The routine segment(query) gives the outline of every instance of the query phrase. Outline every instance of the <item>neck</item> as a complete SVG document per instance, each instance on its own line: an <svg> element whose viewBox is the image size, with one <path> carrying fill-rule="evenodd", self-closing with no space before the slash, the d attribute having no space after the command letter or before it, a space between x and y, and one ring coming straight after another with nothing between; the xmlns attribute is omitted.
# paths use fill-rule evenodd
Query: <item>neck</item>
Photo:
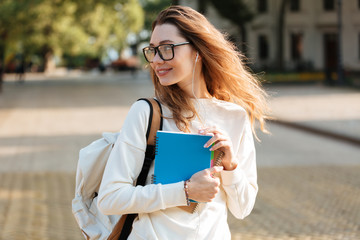
<svg viewBox="0 0 360 240"><path fill-rule="evenodd" d="M210 98L211 96L206 87L205 81L204 78L199 79L195 80L194 81L194 86L192 86L190 94L189 92L188 94L190 97L191 98Z"/></svg>
<svg viewBox="0 0 360 240"><path fill-rule="evenodd" d="M200 73L200 71L196 71L193 78L186 82L186 84L179 85L179 86L186 94L189 98L210 98L212 97L210 93L208 92L203 74Z"/></svg>

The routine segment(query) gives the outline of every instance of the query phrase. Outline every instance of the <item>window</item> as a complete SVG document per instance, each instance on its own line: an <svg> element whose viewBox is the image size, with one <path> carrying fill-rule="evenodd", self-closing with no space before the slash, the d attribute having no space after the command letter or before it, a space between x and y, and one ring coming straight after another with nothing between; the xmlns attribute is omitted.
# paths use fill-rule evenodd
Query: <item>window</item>
<svg viewBox="0 0 360 240"><path fill-rule="evenodd" d="M290 11L292 12L296 12L300 11L300 0L290 0Z"/></svg>
<svg viewBox="0 0 360 240"><path fill-rule="evenodd" d="M323 0L323 6L324 10L328 11L332 11L335 10L335 0Z"/></svg>
<svg viewBox="0 0 360 240"><path fill-rule="evenodd" d="M266 60L268 58L268 54L269 50L268 51L269 46L267 36L263 35L259 35L258 38L258 44L259 54L259 58L262 60Z"/></svg>
<svg viewBox="0 0 360 240"><path fill-rule="evenodd" d="M267 4L267 0L257 0L257 8L259 13L263 13L267 12L267 7L268 9Z"/></svg>
<svg viewBox="0 0 360 240"><path fill-rule="evenodd" d="M292 33L291 36L291 56L292 60L301 60L302 56L303 48L303 35L300 33Z"/></svg>

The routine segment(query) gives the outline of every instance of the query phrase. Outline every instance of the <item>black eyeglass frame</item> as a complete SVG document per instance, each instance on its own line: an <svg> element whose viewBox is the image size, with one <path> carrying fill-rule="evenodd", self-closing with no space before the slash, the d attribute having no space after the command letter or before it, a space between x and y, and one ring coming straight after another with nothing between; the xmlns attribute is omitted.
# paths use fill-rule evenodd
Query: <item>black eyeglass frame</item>
<svg viewBox="0 0 360 240"><path fill-rule="evenodd" d="M154 61L149 61L145 53L146 49L148 49L153 48L155 51L154 58L158 52L159 55L160 57L163 61L168 61L172 60L175 57L174 48L175 47L190 44L190 42L181 42L183 43L171 44L161 44L155 47L148 46L144 48L143 49L143 54L147 62L151 63ZM161 53L162 52L158 50L158 48L166 45L167 45L171 46L172 52L172 58L168 59L164 59L164 58Z"/></svg>

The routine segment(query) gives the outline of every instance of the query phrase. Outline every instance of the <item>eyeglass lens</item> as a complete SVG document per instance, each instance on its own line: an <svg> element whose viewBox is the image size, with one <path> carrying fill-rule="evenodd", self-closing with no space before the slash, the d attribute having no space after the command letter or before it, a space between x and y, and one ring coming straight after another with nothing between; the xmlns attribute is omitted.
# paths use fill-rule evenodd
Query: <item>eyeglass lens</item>
<svg viewBox="0 0 360 240"><path fill-rule="evenodd" d="M159 52L159 55L162 60L167 61L165 60L170 60L174 57L173 54L173 48L174 46L169 44L165 44L157 47L148 47L144 49L144 53L146 58L149 62L152 62L155 56L157 51Z"/></svg>
<svg viewBox="0 0 360 240"><path fill-rule="evenodd" d="M147 47L143 48L143 52L146 60L151 63L153 60L156 54L157 53L158 53L160 58L165 61L168 61L173 59L174 57L174 47L190 44L190 42L182 42L184 43L170 44L163 44L156 47Z"/></svg>

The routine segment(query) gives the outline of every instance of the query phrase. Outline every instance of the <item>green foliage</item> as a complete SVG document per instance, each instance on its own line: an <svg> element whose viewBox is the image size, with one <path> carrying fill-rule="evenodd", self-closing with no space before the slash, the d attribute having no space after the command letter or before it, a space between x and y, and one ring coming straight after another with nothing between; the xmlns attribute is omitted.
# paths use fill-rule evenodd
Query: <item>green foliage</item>
<svg viewBox="0 0 360 240"><path fill-rule="evenodd" d="M142 29L144 22L144 13L143 9L137 0L27 0L0 0L0 58L4 53L5 46L8 51L21 51L27 54L35 54L44 56L49 53L60 56L64 54L71 56L78 55L101 56L106 49L111 47L119 51L126 46L126 38L128 33L137 33Z"/></svg>
<svg viewBox="0 0 360 240"><path fill-rule="evenodd" d="M219 1L215 0L210 0L220 15L226 19L230 20L234 24L238 27L240 33L241 41L236 43L243 54L247 55L248 50L246 42L247 42L247 33L246 29L245 24L253 19L255 15L251 10L245 0L223 0Z"/></svg>
<svg viewBox="0 0 360 240"><path fill-rule="evenodd" d="M156 18L160 11L168 7L172 4L172 1L170 0L142 0L141 2L144 7L144 9L146 13L145 19L145 23L144 28L148 30L151 30L151 27L152 23Z"/></svg>
<svg viewBox="0 0 360 240"><path fill-rule="evenodd" d="M228 19L236 25L239 26L248 22L252 20L254 16L254 14L250 9L248 5L242 0L210 0L220 15L225 18Z"/></svg>

